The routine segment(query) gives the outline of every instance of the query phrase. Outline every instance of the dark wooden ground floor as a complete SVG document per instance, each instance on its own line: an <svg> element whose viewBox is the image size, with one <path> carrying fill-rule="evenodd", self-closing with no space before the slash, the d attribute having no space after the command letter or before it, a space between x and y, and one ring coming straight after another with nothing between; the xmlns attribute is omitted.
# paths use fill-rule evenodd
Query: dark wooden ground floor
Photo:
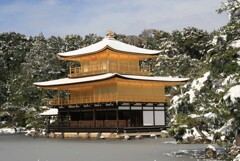
<svg viewBox="0 0 240 161"><path fill-rule="evenodd" d="M56 122L48 125L48 132L121 132L130 131L136 132L145 131L143 132L152 131L159 131L164 128L166 123L165 114L165 104L155 103L106 103L104 104L92 104L76 106L58 107L59 111Z"/></svg>

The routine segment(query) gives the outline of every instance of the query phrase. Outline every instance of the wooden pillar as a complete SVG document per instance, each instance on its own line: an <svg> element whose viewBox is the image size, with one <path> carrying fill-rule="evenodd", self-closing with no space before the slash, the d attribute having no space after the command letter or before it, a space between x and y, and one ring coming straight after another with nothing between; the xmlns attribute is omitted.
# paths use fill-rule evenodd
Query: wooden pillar
<svg viewBox="0 0 240 161"><path fill-rule="evenodd" d="M49 133L49 129L51 116L48 116L47 119L48 119L47 122L47 133Z"/></svg>
<svg viewBox="0 0 240 161"><path fill-rule="evenodd" d="M58 88L58 97L57 104L60 105L60 92Z"/></svg>
<svg viewBox="0 0 240 161"><path fill-rule="evenodd" d="M64 129L63 124L63 119L62 112L59 111L58 116L58 129L62 129L58 132L63 132L64 131L63 127Z"/></svg>
<svg viewBox="0 0 240 161"><path fill-rule="evenodd" d="M79 119L77 125L79 129L81 125L81 123L80 125L81 117L81 110L79 108Z"/></svg>
<svg viewBox="0 0 240 161"><path fill-rule="evenodd" d="M121 70L120 69L119 64L119 54L118 52L117 62L118 60L117 71Z"/></svg>
<svg viewBox="0 0 240 161"><path fill-rule="evenodd" d="M110 70L110 64L109 66L110 62L109 57L108 55L106 66L107 70L108 73Z"/></svg>
<svg viewBox="0 0 240 161"><path fill-rule="evenodd" d="M96 129L96 111L94 107L93 109L93 116L94 126Z"/></svg>
<svg viewBox="0 0 240 161"><path fill-rule="evenodd" d="M129 55L128 57L128 61L127 65L128 63L127 68L127 72L130 72L130 66Z"/></svg>
<svg viewBox="0 0 240 161"><path fill-rule="evenodd" d="M107 120L107 108L105 107L105 120L104 120L104 127L106 127L106 120ZM106 106L106 105L105 105Z"/></svg>
<svg viewBox="0 0 240 161"><path fill-rule="evenodd" d="M67 118L66 122L68 123L66 123L69 128L70 126L70 117L69 110L67 110L67 117L66 120Z"/></svg>
<svg viewBox="0 0 240 161"><path fill-rule="evenodd" d="M143 108L144 104L142 102L141 107L141 126L143 126Z"/></svg>
<svg viewBox="0 0 240 161"><path fill-rule="evenodd" d="M166 105L168 104L164 103L164 125L166 125Z"/></svg>
<svg viewBox="0 0 240 161"><path fill-rule="evenodd" d="M118 107L116 109L116 114L117 126L117 131L118 133L119 125L119 120Z"/></svg>
<svg viewBox="0 0 240 161"><path fill-rule="evenodd" d="M154 103L152 107L153 115L153 124L155 127L155 110Z"/></svg>
<svg viewBox="0 0 240 161"><path fill-rule="evenodd" d="M129 105L130 107L130 127L132 127L132 111L131 104Z"/></svg>
<svg viewBox="0 0 240 161"><path fill-rule="evenodd" d="M70 91L68 89L67 93L67 97L68 101L67 99L67 104L68 104L72 103L70 101L71 97L70 99L71 95L70 97Z"/></svg>
<svg viewBox="0 0 240 161"><path fill-rule="evenodd" d="M58 126L61 126L62 121L62 117L60 112L59 110L57 118L58 122Z"/></svg>

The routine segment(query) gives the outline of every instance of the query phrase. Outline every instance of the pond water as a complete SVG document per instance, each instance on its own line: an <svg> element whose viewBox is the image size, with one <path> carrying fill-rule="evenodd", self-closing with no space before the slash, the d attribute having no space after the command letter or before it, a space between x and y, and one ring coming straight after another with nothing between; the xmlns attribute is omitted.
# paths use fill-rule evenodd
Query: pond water
<svg viewBox="0 0 240 161"><path fill-rule="evenodd" d="M0 160L3 161L193 161L198 159L194 159L185 157L177 157L167 156L166 154L174 151L183 150L197 149L204 148L208 145L204 145L176 144L166 144L165 142L175 140L170 138L147 139L137 140L93 140L71 139L61 139L39 138L27 137L23 135L0 135Z"/></svg>

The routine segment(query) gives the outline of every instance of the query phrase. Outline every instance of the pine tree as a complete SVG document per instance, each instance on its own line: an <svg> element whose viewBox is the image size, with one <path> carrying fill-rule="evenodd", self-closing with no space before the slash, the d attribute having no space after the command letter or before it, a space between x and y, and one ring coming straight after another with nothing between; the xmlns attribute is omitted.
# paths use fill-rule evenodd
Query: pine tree
<svg viewBox="0 0 240 161"><path fill-rule="evenodd" d="M194 58L201 59L206 53L210 47L208 43L208 42L210 39L210 35L205 31L192 27L187 27L189 28L184 28L183 31L174 30L172 34L173 40L173 41L177 43L177 46L181 47L179 48L180 54L184 54L188 55L192 58Z"/></svg>
<svg viewBox="0 0 240 161"><path fill-rule="evenodd" d="M218 13L227 12L228 12L228 13L230 17L230 22L240 23L240 1L238 0L228 0L228 2L226 3L222 3L222 7L216 11L218 11Z"/></svg>

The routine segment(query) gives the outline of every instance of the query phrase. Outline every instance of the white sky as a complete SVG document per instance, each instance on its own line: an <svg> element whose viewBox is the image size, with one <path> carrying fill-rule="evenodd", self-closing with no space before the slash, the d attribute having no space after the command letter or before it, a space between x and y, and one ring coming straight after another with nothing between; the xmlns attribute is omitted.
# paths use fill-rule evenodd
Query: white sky
<svg viewBox="0 0 240 161"><path fill-rule="evenodd" d="M194 27L206 30L210 32L221 27L228 22L228 18L227 14L219 14L215 11L220 8L222 0L0 0L0 32L11 32L9 31L19 32L28 36L33 36L37 35L41 32L47 37L52 35L57 36L63 36L69 34L79 34L83 36L87 34L94 33L103 37L109 29L119 34L132 35L138 35L145 29L154 29L163 30L169 32L173 30L181 30L186 27Z"/></svg>

